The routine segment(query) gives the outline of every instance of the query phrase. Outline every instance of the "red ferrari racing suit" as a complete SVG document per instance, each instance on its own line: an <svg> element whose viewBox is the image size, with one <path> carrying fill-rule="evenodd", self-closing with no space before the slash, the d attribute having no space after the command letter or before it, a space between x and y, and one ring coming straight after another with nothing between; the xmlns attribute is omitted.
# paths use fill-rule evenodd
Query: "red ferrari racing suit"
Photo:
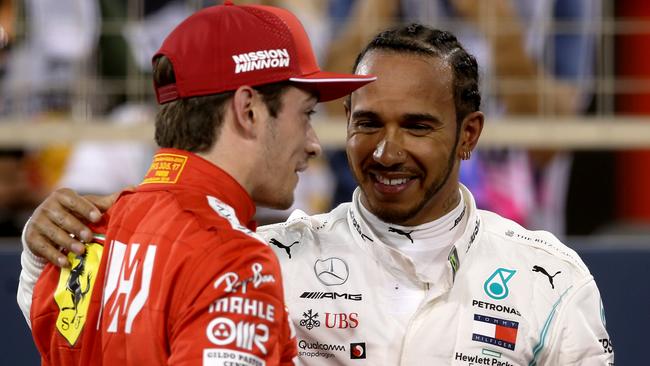
<svg viewBox="0 0 650 366"><path fill-rule="evenodd" d="M255 235L252 219L255 207L249 195L233 178L213 164L191 153L172 149L162 149L157 153L143 183L133 192L124 192L108 213L110 223L105 229L105 247L99 242L89 245L83 258L71 256L73 268L64 270L48 265L36 284L30 316L35 340L45 365L73 364L94 365L234 365L249 366L293 364L296 353L295 338L284 303L281 275L277 258L269 247Z"/></svg>

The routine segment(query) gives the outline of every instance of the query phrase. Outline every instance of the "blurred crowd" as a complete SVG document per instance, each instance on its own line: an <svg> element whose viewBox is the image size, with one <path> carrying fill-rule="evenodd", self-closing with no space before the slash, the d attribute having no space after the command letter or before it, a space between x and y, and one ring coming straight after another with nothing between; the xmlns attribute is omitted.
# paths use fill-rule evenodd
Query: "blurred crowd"
<svg viewBox="0 0 650 366"><path fill-rule="evenodd" d="M399 23L417 21L454 32L479 61L486 123L503 116L544 116L552 123L554 117L588 114L594 98L594 82L599 51L599 35L594 32L602 18L601 0L311 0L270 0L256 2L288 8L302 20L312 41L321 66L338 71L349 71L359 50L378 31ZM71 120L105 119L117 124L152 123L156 110L150 79L150 58L172 27L197 8L212 4L215 0L0 0L0 120L16 117L33 122L64 117ZM87 193L110 193L139 182L146 170L154 148L153 144L103 142L99 135L97 141L86 141L75 146L49 146L45 148L12 150L0 147L0 236L18 236L30 211L53 188L65 186ZM574 155L565 151L506 149L482 149L462 166L461 179L475 195L479 206L499 213L532 228L549 230L558 234L589 234L598 230L609 218L595 212L588 223L571 224L571 193L578 166ZM355 184L348 172L344 150L326 149L326 154L301 176L295 206L309 213L316 213L349 199ZM345 119L342 101L328 103L319 113L323 116ZM278 221L289 213L259 209L258 218L261 222ZM600 181L605 185L600 208L607 204L607 181ZM608 160L599 155L598 161L602 169Z"/></svg>

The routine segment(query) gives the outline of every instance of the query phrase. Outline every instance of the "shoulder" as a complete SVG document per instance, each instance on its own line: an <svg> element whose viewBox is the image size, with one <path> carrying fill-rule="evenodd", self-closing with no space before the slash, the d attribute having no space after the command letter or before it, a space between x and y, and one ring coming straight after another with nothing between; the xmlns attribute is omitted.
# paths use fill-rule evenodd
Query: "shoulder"
<svg viewBox="0 0 650 366"><path fill-rule="evenodd" d="M125 242L137 242L146 241L166 248L171 251L170 256L176 260L189 259L193 256L214 251L221 247L233 245L240 246L246 243L266 247L265 241L240 222L234 209L213 197L198 192L184 191L153 191L124 195L110 211L110 220L109 235Z"/></svg>
<svg viewBox="0 0 650 366"><path fill-rule="evenodd" d="M331 235L335 235L340 230L346 230L347 226L347 214L350 203L343 203L331 211L322 214L314 215L309 215L299 210L295 210L285 222L260 227L257 232L267 243L271 244L273 250L277 253L280 258L286 257L289 252L292 255L302 252L307 246L311 247L319 245L320 241L314 238L325 238Z"/></svg>
<svg viewBox="0 0 650 366"><path fill-rule="evenodd" d="M274 237L278 237L283 238L296 235L303 236L316 233L324 233L332 230L337 225L346 221L347 211L349 204L345 203L326 213L314 215L309 215L299 209L292 212L288 219L284 222L260 227L257 232L264 238L268 240Z"/></svg>
<svg viewBox="0 0 650 366"><path fill-rule="evenodd" d="M524 262L551 262L572 269L578 277L590 276L589 270L576 252L563 243L553 234L547 231L539 230L528 230L517 223L492 212L479 210L484 223L484 232L489 245L507 251Z"/></svg>

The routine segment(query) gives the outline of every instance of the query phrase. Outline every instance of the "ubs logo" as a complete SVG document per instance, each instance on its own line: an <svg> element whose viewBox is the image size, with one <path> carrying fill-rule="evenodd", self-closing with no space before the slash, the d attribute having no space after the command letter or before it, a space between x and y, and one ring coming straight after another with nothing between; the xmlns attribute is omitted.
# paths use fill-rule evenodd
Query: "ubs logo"
<svg viewBox="0 0 650 366"><path fill-rule="evenodd" d="M327 328L336 328L341 329L352 328L356 328L359 324L359 319L358 321L359 313L325 313L325 324Z"/></svg>
<svg viewBox="0 0 650 366"><path fill-rule="evenodd" d="M331 257L324 260L317 259L314 265L314 272L320 282L328 286L342 285L346 282L349 276L349 269L347 263L341 259L336 257Z"/></svg>
<svg viewBox="0 0 650 366"><path fill-rule="evenodd" d="M313 313L312 309L307 310L309 311L303 312L303 317L304 318L299 321L300 326L304 327L310 330L316 327L320 327L320 321L316 318L320 317L318 313Z"/></svg>

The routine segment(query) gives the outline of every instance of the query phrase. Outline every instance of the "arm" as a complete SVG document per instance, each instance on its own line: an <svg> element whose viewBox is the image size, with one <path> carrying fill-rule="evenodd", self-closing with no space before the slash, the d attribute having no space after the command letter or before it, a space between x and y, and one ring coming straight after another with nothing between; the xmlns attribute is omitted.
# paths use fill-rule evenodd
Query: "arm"
<svg viewBox="0 0 650 366"><path fill-rule="evenodd" d="M198 285L185 287L173 293L171 312L168 317L170 333L169 340L171 353L168 364L177 366L198 364L202 358L204 364L219 364L237 360L243 365L292 365L296 356L295 334L290 327L290 321L285 307L279 263L269 247L254 239L230 241L224 245L215 245L213 250L200 253L200 260L190 261L191 265L186 265L179 282ZM196 268L207 269L200 272Z"/></svg>
<svg viewBox="0 0 650 366"><path fill-rule="evenodd" d="M566 365L577 366L598 365L607 366L614 365L614 352L612 342L605 327L605 317L600 294L594 281L591 277L586 283L576 289L574 294L567 299L567 303L563 306L556 323L556 329L549 340L549 346L542 354L539 365Z"/></svg>
<svg viewBox="0 0 650 366"><path fill-rule="evenodd" d="M21 254L21 270L17 295L17 302L30 327L31 325L29 319L33 289L40 275L48 261L60 267L69 266L68 258L61 252L59 248L79 254L83 253L84 249L83 243L92 240L92 232L81 220L96 222L101 218L101 212L105 211L110 207L117 197L117 193L107 196L91 196L81 197L71 190L67 189L60 189L53 192L35 211L23 230L22 238L23 250ZM71 238L70 233L75 235Z"/></svg>

